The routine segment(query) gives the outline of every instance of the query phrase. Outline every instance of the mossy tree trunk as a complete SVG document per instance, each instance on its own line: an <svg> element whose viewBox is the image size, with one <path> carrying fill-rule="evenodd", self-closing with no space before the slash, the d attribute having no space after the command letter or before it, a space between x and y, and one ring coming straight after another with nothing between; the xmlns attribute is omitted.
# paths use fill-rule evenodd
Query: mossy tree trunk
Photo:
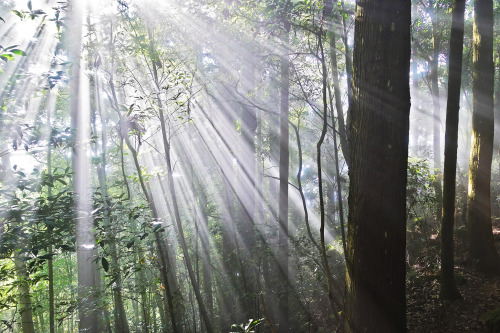
<svg viewBox="0 0 500 333"><path fill-rule="evenodd" d="M491 212L491 191L490 187L494 128L493 100L494 80L493 47L493 0L474 0L473 77L472 87L473 93L472 137L469 174L468 209L467 219L470 230L471 249L470 254L475 267L480 271L487 273L498 273L500 268L498 254L495 247L492 233Z"/></svg>

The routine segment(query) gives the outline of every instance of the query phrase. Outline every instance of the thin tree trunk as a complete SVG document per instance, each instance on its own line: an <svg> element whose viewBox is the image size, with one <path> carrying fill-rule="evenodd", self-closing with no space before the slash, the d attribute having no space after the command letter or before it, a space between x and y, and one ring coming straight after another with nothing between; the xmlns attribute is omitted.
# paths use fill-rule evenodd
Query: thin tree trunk
<svg viewBox="0 0 500 333"><path fill-rule="evenodd" d="M289 257L288 230L288 190L289 168L289 123L289 101L290 69L290 62L287 49L289 41L290 24L285 21L285 32L283 36L284 48L280 61L281 80L280 85L280 110L279 125L280 131L279 138L279 195L278 218L279 224L278 247L276 257L278 269L277 276L277 281L279 281L278 300L278 313L277 328L279 333L289 332L289 266L288 261Z"/></svg>
<svg viewBox="0 0 500 333"><path fill-rule="evenodd" d="M337 112L338 126L341 147L343 155L348 167L350 165L348 143L342 103L342 99L340 91L339 75L338 72L336 42L336 26L333 18L337 15L333 15L332 19L332 27L330 30L330 58L332 74L332 79L335 101L335 107ZM333 109L332 107L332 122L333 120Z"/></svg>
<svg viewBox="0 0 500 333"><path fill-rule="evenodd" d="M446 120L445 145L444 175L443 180L443 207L441 227L441 282L440 297L444 299L460 299L461 296L456 286L454 275L454 248L453 231L455 212L456 174L460 97L462 57L463 50L464 22L465 0L454 0L451 34L450 39L449 64L448 96Z"/></svg>
<svg viewBox="0 0 500 333"><path fill-rule="evenodd" d="M100 153L100 162L97 168L99 183L104 210L104 227L111 235L111 240L109 244L111 261L111 272L114 279L113 287L114 315L114 325L116 333L126 333L130 332L122 297L122 279L120 266L116 244L116 240L119 236L114 234L110 219L110 208L108 204L108 196L106 171L107 161L106 157L107 153L107 125L102 113L100 97L98 69L96 66L94 70L96 109L101 121L101 143L100 152L97 139L95 145L96 155ZM93 118L94 135L97 135L97 128L95 122L95 114Z"/></svg>
<svg viewBox="0 0 500 333"><path fill-rule="evenodd" d="M415 99L414 106L414 112L413 112L410 126L413 144L411 148L412 152L412 157L418 157L419 149L418 141L419 135L419 127L417 121L417 115L420 110L419 109L418 86L418 64L416 59L414 58L412 62L412 91L411 91L414 101Z"/></svg>
<svg viewBox="0 0 500 333"><path fill-rule="evenodd" d="M236 286L235 276L236 274L235 268L236 264L235 257L235 244L234 244L236 236L234 225L231 221L234 221L233 214L234 201L235 201L233 188L231 186L229 181L223 171L221 170L223 181L223 186L225 195L224 200L227 206L227 210L223 209L222 224L222 254L223 266L227 281L232 287ZM235 297L234 296L231 288L224 288L220 291L222 292L223 313L228 314L221 316L221 328L223 331L230 330L233 318L235 318L236 314L234 302Z"/></svg>
<svg viewBox="0 0 500 333"><path fill-rule="evenodd" d="M168 251L164 247L163 242L158 232L154 232L155 240L158 248L160 260L160 269L167 299L168 305L168 309L173 332L180 332L181 329L178 325L176 315L174 311L174 303L172 291L172 286L170 282L169 275L170 260L169 258ZM150 193L147 188L141 172L142 172L138 159L137 152L131 143L128 137L124 137L127 146L131 152L138 175L140 185L147 202L148 202L154 220L158 220L159 218L155 205Z"/></svg>
<svg viewBox="0 0 500 333"><path fill-rule="evenodd" d="M331 110L332 126L333 129L332 132L334 147L333 146L334 152L334 158L335 170L336 174L335 177L337 185L337 200L339 211L339 223L341 234L342 244L345 257L347 251L346 244L345 226L342 190L340 174L340 167L338 153L337 138L337 134L335 130L335 125L332 101L331 90L332 89L328 89L330 96L330 103L332 106ZM341 126L340 123L339 121L339 126ZM349 154L346 152L347 156Z"/></svg>
<svg viewBox="0 0 500 333"><path fill-rule="evenodd" d="M164 248L164 243L158 232L154 232L155 240L158 249L160 260L160 271L168 305L167 310L169 312L173 333L182 333L182 326L177 325L179 321L177 317L179 313L174 306L173 289L178 285L175 276L175 270L172 269L172 260L169 254L169 250ZM132 155L135 167L138 174L139 184L148 204L154 220L159 220L159 216L152 197L146 186L142 173L141 167L138 158L138 153L128 138L128 133L122 133L121 137L125 142ZM112 95L112 100L113 106L119 117L119 123L125 128L120 129L124 132L126 131L126 121L123 118L118 108L118 100L114 84L112 73L109 79L110 88ZM114 67L114 52L112 26L111 29L109 46L112 52L111 59L112 67Z"/></svg>
<svg viewBox="0 0 500 333"><path fill-rule="evenodd" d="M48 273L49 295L49 333L55 333L55 317L54 294L54 280L53 257L54 256L52 243L48 249L48 253L50 256L48 260ZM54 95L51 90L47 90L47 106L46 110L47 114L47 129L48 137L50 138L52 130L51 123L51 116L52 108L55 104L53 101L54 97L52 96L57 96L57 89ZM47 174L50 179L52 172L52 146L49 141L47 148ZM48 185L48 192L47 194L49 198L52 196L52 187Z"/></svg>
<svg viewBox="0 0 500 333"><path fill-rule="evenodd" d="M320 53L320 59L322 67L322 91L323 111L322 115L323 121L321 134L316 146L316 160L318 171L318 191L320 214L320 245L323 268L325 271L327 279L328 299L332 312L334 315L338 314L339 307L334 297L334 284L331 272L326 248L325 231L326 220L325 207L323 188L322 155L322 147L327 133L328 125L328 117L327 76L328 74L322 39L322 30L318 37L318 41Z"/></svg>
<svg viewBox="0 0 500 333"><path fill-rule="evenodd" d="M196 278L193 269L186 242L177 199L177 195L174 180L172 176L173 172L170 153L170 143L167 137L166 124L162 105L160 103L159 108L160 122L164 148L165 157L167 165L167 175L169 188L169 192L172 202L172 206L178 231L178 235L182 250L184 255L184 259L192 287L193 287L203 321L208 333L214 332L200 291L199 286L196 282Z"/></svg>
<svg viewBox="0 0 500 333"><path fill-rule="evenodd" d="M435 188L437 202L436 211L436 217L440 217L441 215L442 194L441 177L441 134L440 103L440 97L438 80L439 58L439 49L437 25L437 17L432 17L432 30L433 52L433 56L430 62L430 71L431 89L433 105L433 136L434 174L436 175Z"/></svg>

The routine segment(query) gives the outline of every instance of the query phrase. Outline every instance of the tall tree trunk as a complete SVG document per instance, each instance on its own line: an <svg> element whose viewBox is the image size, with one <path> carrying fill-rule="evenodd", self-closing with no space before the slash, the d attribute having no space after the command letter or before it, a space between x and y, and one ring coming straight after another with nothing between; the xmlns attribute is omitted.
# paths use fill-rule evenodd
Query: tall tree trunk
<svg viewBox="0 0 500 333"><path fill-rule="evenodd" d="M52 243L48 249L48 253L50 256L48 260L48 273L49 295L49 333L55 333L55 317L54 294L54 280L53 257L54 256ZM52 130L51 119L51 115L52 109L55 105L55 101L57 94L57 88L55 94L49 89L47 92L47 106L46 110L47 114L47 134L50 139ZM52 145L49 143L47 147L47 174L50 178L52 174ZM53 187L49 186L47 196L50 198L52 195L52 188Z"/></svg>
<svg viewBox="0 0 500 333"><path fill-rule="evenodd" d="M406 188L410 99L409 84L411 0L358 0L355 26L353 84L356 89L353 93L352 119L350 137L351 166L349 170L350 186L346 266L345 321L346 332L362 332L376 329L381 332L406 332L405 268L406 220Z"/></svg>
<svg viewBox="0 0 500 333"><path fill-rule="evenodd" d="M461 298L454 279L454 248L453 231L455 212L456 174L460 97L462 60L464 29L464 22L465 0L454 0L453 9L452 25L450 39L449 64L448 95L446 121L445 144L445 158L444 163L442 217L441 226L441 282L440 297L444 299L457 299Z"/></svg>
<svg viewBox="0 0 500 333"><path fill-rule="evenodd" d="M72 63L72 68L70 80L71 98L71 126L72 132L75 137L75 144L73 151L72 161L74 176L73 182L77 214L76 225L76 236L78 271L78 296L79 330L85 332L98 333L99 328L98 308L95 304L96 280L94 257L94 248L96 244L93 233L93 225L90 213L90 193L89 182L90 178L89 169L90 164L87 155L90 117L88 112L89 106L88 82L86 77L83 73L85 66L81 54L82 29L83 25L82 14L85 9L81 1L71 2L70 13L71 23L68 37L70 54L70 59Z"/></svg>
<svg viewBox="0 0 500 333"><path fill-rule="evenodd" d="M327 279L328 300L335 317L338 312L339 308L337 301L334 297L334 283L330 268L326 245L325 232L326 221L325 204L323 188L322 153L322 146L327 134L328 124L328 99L327 95L328 87L327 78L328 74L327 70L326 57L324 52L322 32L321 29L318 37L318 41L322 70L322 100L323 104L322 121L322 129L320 137L316 145L316 160L318 171L318 191L320 215L320 248L322 263ZM338 154L334 156L338 158Z"/></svg>
<svg viewBox="0 0 500 333"><path fill-rule="evenodd" d="M290 62L288 52L290 24L285 21L285 32L283 36L284 45L284 49L280 59L281 82L280 83L280 112L279 125L280 131L279 138L279 195L278 218L279 224L278 247L276 257L278 269L277 281L279 281L278 300L278 333L289 332L289 266L288 262L289 258L288 229L288 190L289 168L289 126L288 122L289 116L289 96L290 74Z"/></svg>
<svg viewBox="0 0 500 333"><path fill-rule="evenodd" d="M495 247L492 232L490 190L494 127L493 102L494 76L493 53L493 5L492 0L474 0L474 7L473 69L473 80L472 84L473 94L472 138L469 173L468 220L471 238L471 257L476 268L480 271L487 273L499 273L499 257Z"/></svg>
<svg viewBox="0 0 500 333"><path fill-rule="evenodd" d="M412 63L412 89L411 94L415 97L411 99L415 101L414 110L412 113L412 117L410 127L411 134L413 143L411 147L411 157L418 157L419 149L418 143L419 133L419 127L417 121L417 115L420 110L419 109L418 86L418 65L417 60L414 56Z"/></svg>
<svg viewBox="0 0 500 333"><path fill-rule="evenodd" d="M433 105L433 148L434 174L436 175L435 188L437 202L436 211L436 216L438 219L441 215L442 194L441 177L441 134L440 103L440 98L438 77L439 61L439 40L437 28L437 13L434 13L432 20L432 31L433 53L432 59L430 62L430 71L431 89Z"/></svg>

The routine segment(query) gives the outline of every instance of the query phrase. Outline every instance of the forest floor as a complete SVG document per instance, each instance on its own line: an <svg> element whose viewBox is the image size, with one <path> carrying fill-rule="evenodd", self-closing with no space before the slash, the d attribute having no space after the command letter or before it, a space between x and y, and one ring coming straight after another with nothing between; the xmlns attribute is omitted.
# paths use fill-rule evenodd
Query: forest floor
<svg viewBox="0 0 500 333"><path fill-rule="evenodd" d="M500 277L486 276L472 269L468 258L466 237L457 232L455 262L457 285L464 300L452 301L444 301L439 299L439 277L434 266L428 262L436 262L439 258L439 245L436 235L432 235L423 247L408 273L407 292L407 321L408 332L500 332L500 326L489 329L481 316L489 311L500 308ZM494 224L494 233L495 243L500 254L500 221L496 220Z"/></svg>

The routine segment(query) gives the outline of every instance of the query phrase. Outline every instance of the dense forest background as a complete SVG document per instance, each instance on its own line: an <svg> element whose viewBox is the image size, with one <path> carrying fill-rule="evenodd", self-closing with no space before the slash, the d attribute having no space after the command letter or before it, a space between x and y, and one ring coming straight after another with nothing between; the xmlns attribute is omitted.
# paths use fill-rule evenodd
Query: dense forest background
<svg viewBox="0 0 500 333"><path fill-rule="evenodd" d="M81 0L3 0L0 9L0 332L399 332L500 331L500 262L496 245L500 239L500 91L500 4L491 0L340 0Z"/></svg>

